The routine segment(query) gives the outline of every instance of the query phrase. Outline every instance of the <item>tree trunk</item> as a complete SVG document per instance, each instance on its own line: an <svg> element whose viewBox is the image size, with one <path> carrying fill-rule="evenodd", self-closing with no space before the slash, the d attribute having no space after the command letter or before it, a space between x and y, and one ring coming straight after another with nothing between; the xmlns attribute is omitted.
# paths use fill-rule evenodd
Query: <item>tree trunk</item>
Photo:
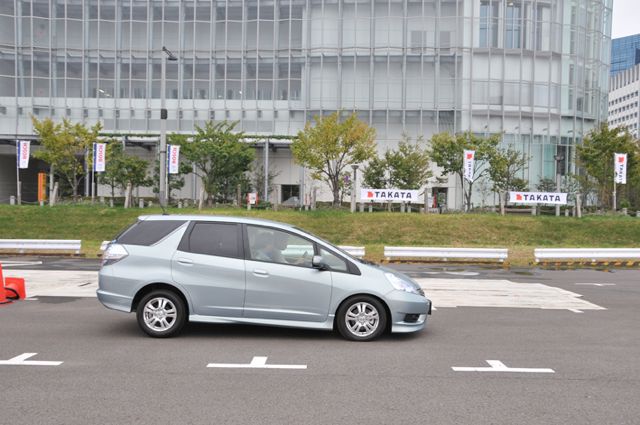
<svg viewBox="0 0 640 425"><path fill-rule="evenodd" d="M335 178L333 181L332 187L333 201L333 208L337 208L341 206L339 181L338 182Z"/></svg>

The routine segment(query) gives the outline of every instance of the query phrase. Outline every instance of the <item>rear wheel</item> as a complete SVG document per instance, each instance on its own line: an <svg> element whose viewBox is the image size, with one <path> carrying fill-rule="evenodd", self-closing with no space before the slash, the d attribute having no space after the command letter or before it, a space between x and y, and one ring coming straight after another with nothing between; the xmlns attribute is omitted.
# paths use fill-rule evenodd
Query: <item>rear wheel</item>
<svg viewBox="0 0 640 425"><path fill-rule="evenodd" d="M143 297L138 305L136 314L138 323L141 329L150 336L160 338L176 336L182 329L186 322L186 308L182 299L173 292L168 290L154 290Z"/></svg>
<svg viewBox="0 0 640 425"><path fill-rule="evenodd" d="M346 301L339 309L337 313L337 327L341 335L347 339L358 341L369 341L378 338L384 331L386 327L387 319L386 311L381 302L372 297L363 295L354 297Z"/></svg>

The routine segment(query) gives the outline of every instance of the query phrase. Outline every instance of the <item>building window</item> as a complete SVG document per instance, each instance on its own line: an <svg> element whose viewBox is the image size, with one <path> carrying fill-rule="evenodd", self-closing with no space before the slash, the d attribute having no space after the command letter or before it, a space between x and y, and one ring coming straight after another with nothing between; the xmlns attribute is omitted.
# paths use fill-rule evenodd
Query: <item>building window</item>
<svg viewBox="0 0 640 425"><path fill-rule="evenodd" d="M522 19L522 4L511 1L508 1L507 4L505 18L505 48L512 49L521 48Z"/></svg>
<svg viewBox="0 0 640 425"><path fill-rule="evenodd" d="M498 47L498 8L499 0L482 0L480 8L480 33L479 35L480 41L479 47Z"/></svg>

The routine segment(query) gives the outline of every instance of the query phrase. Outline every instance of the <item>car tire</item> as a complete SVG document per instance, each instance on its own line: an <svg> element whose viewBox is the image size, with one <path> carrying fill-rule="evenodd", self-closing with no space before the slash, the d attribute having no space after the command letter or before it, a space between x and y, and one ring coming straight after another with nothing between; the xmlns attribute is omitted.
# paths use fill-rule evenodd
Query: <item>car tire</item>
<svg viewBox="0 0 640 425"><path fill-rule="evenodd" d="M179 334L187 321L187 312L185 304L181 297L174 292L169 290L154 290L142 298L138 304L136 314L139 327L147 334L152 337L163 338L172 337Z"/></svg>
<svg viewBox="0 0 640 425"><path fill-rule="evenodd" d="M342 304L338 310L337 315L337 329L344 338L355 341L370 341L376 339L385 331L387 324L387 313L382 303L377 299L370 296L363 295L351 298Z"/></svg>

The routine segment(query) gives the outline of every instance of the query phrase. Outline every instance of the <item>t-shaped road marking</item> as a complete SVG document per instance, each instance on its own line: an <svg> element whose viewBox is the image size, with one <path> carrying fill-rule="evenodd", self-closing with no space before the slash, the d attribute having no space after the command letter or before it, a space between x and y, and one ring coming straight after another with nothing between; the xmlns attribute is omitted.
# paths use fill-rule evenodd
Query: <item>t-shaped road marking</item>
<svg viewBox="0 0 640 425"><path fill-rule="evenodd" d="M216 368L245 368L268 369L306 369L308 365L276 365L278 364L270 365L266 365L267 357L254 356L250 364L217 363L211 363L207 365L207 367Z"/></svg>
<svg viewBox="0 0 640 425"><path fill-rule="evenodd" d="M24 353L8 360L4 360L0 361L0 365L15 365L38 366L57 366L63 363L62 361L45 361L25 360L36 355L38 353Z"/></svg>
<svg viewBox="0 0 640 425"><path fill-rule="evenodd" d="M491 367L452 367L453 371L466 372L508 372L531 373L555 373L553 369L545 368L508 368L505 364L498 360L486 360Z"/></svg>

